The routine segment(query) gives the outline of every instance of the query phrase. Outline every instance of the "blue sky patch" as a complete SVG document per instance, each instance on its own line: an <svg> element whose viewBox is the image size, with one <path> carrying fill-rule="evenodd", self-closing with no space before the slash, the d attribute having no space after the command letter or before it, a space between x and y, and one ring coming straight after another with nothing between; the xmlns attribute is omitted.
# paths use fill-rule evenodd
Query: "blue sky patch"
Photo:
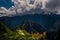
<svg viewBox="0 0 60 40"><path fill-rule="evenodd" d="M0 0L0 7L4 7L8 9L13 5L14 5L13 1L12 3L11 0Z"/></svg>

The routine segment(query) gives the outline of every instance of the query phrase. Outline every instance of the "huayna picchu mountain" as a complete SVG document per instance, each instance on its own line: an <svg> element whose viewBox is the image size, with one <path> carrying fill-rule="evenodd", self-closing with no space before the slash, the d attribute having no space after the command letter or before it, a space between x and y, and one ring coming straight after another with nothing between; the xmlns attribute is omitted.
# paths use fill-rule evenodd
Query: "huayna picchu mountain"
<svg viewBox="0 0 60 40"><path fill-rule="evenodd" d="M46 29L44 26L43 26L37 23L35 23L31 21L28 19L24 19L22 23L19 25L15 27L16 28L12 30L15 30L19 28L24 30L28 32L28 33L32 33L37 32L41 33L47 30Z"/></svg>

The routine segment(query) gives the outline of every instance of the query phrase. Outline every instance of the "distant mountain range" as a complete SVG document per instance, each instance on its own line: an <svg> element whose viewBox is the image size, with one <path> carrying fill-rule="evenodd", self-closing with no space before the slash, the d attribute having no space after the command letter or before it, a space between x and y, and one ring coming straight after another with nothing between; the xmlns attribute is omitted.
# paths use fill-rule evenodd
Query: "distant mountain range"
<svg viewBox="0 0 60 40"><path fill-rule="evenodd" d="M0 21L1 21L7 25L8 27L12 29L16 26L22 23L23 20L27 18L28 19L33 22L36 23L40 24L47 28L51 28L54 24L56 22L59 20L60 20L60 15L52 14L49 15L48 13L48 15L44 14L36 14L32 15L28 15L20 16L8 17L0 17Z"/></svg>

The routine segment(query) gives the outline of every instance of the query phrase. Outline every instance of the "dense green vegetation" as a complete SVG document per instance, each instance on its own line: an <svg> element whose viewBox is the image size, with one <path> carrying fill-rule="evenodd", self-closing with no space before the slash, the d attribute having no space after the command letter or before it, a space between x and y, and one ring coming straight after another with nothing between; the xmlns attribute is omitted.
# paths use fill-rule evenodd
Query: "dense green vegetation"
<svg viewBox="0 0 60 40"><path fill-rule="evenodd" d="M10 29L5 25L1 22L0 23L0 40L58 40L60 38L59 34L60 36L59 31L58 31L54 37L52 38L54 39L51 39L47 38L47 32L43 32L41 35L39 32L32 33L34 32L30 33L26 31L27 30L21 29L21 28L17 26L18 28L17 27L14 31Z"/></svg>
<svg viewBox="0 0 60 40"><path fill-rule="evenodd" d="M32 38L32 34L30 34L24 30L18 29L14 31L10 30L7 26L0 22L0 40L35 40Z"/></svg>

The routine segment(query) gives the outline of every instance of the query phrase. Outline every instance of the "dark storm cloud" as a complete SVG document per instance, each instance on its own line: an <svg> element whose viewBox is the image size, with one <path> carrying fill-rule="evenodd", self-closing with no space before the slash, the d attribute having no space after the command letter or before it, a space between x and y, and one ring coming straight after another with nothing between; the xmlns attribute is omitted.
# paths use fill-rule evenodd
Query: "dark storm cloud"
<svg viewBox="0 0 60 40"><path fill-rule="evenodd" d="M46 8L53 9L60 7L60 0L50 0L48 1L50 2L46 3Z"/></svg>

